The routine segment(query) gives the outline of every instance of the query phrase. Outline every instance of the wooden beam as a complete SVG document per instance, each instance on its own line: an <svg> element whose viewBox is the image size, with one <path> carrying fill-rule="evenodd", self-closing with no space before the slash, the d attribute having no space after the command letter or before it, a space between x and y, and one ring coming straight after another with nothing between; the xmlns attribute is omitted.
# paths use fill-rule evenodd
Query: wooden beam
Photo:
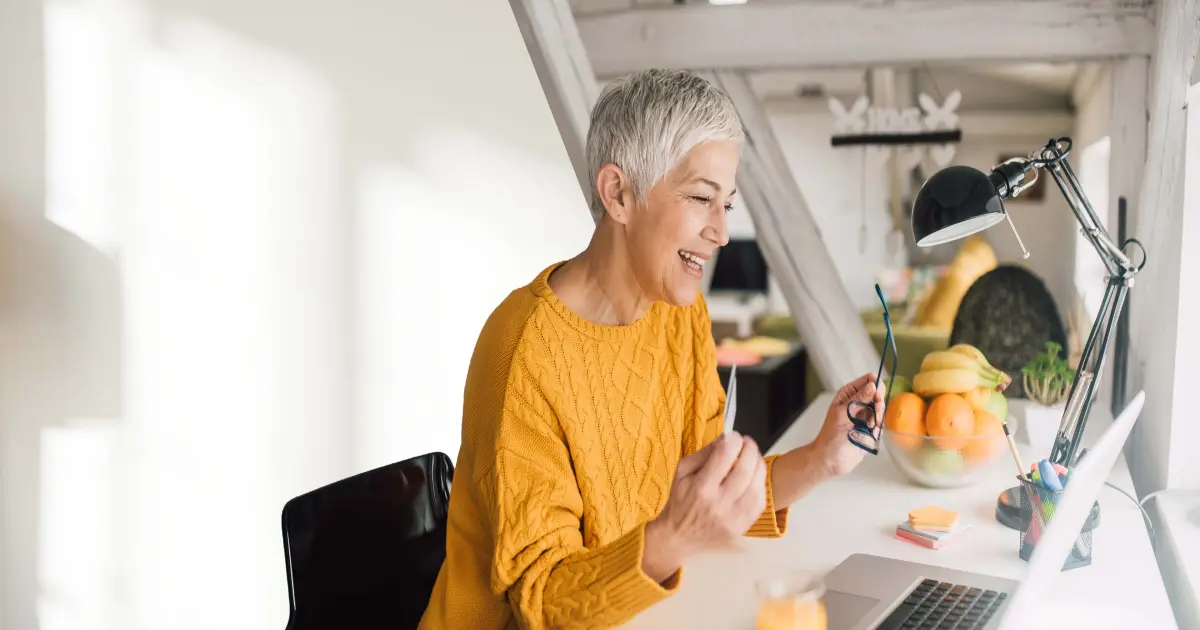
<svg viewBox="0 0 1200 630"><path fill-rule="evenodd" d="M1072 92L1071 96L1072 104L1076 107L1084 107L1095 96L1095 92L1102 83L1106 73L1109 69L1110 64L1092 61L1080 64L1072 84ZM1148 62L1148 55L1142 57Z"/></svg>
<svg viewBox="0 0 1200 630"><path fill-rule="evenodd" d="M585 148L591 110L599 95L599 89L567 0L510 0L511 7L581 187L586 198L590 198L591 184L586 168Z"/></svg>
<svg viewBox="0 0 1200 630"><path fill-rule="evenodd" d="M739 190L755 224L757 239L771 270L778 280L809 358L825 387L834 388L876 368L880 358L872 343L860 316L845 289L815 220L787 164L782 148L769 123L766 113L742 73L719 71L705 74L707 78L726 92L734 102L742 119L747 137L737 177Z"/></svg>
<svg viewBox="0 0 1200 630"><path fill-rule="evenodd" d="M736 69L893 65L1017 61L1052 61L1112 58L1132 54L1150 54L1154 31L1147 0L899 0L886 2L801 0L787 3L751 3L735 6L690 6L651 8L579 17L578 28L599 76L613 76L653 67Z"/></svg>
<svg viewBox="0 0 1200 630"><path fill-rule="evenodd" d="M1149 118L1146 160L1133 235L1143 243L1150 258L1131 295L1131 391L1146 390L1146 402L1142 417L1134 430L1130 472L1140 494L1186 481L1172 479L1171 470L1182 466L1182 458L1188 456L1188 435L1175 432L1177 415L1191 413L1193 393L1187 380L1178 380L1177 365L1193 360L1191 356L1177 357L1181 291L1194 296L1190 277L1181 268L1183 247L1200 247L1200 237L1185 233L1183 194L1188 87L1200 38L1200 5L1194 0L1164 0L1159 3L1148 103Z"/></svg>

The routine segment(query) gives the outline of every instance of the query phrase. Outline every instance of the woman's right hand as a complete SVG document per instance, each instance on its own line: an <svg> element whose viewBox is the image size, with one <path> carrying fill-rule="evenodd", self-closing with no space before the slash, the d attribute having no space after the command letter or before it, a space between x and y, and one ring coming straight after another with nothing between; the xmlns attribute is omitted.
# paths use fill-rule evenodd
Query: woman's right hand
<svg viewBox="0 0 1200 630"><path fill-rule="evenodd" d="M678 465L667 502L659 516L646 526L647 573L659 580L665 579L681 564L684 558L701 549L724 546L743 536L766 508L766 464L755 442L735 432L723 435L703 449L682 459Z"/></svg>

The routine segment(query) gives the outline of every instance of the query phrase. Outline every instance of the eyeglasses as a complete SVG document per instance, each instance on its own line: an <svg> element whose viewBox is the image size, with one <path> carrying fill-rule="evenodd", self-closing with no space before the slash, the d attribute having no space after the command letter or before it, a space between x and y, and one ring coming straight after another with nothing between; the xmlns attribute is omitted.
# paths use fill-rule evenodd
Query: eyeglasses
<svg viewBox="0 0 1200 630"><path fill-rule="evenodd" d="M873 398L867 402L851 401L847 407L847 414L854 426L849 430L847 436L851 443L869 453L878 455L878 445L883 424L872 428L876 415L875 402ZM891 391L892 381L896 372L898 356L893 335L888 308L880 286L876 283L875 288L883 307L883 316L886 329L886 337L875 383L877 391L881 382L883 368L887 358L889 345L891 349L892 359L887 391Z"/></svg>

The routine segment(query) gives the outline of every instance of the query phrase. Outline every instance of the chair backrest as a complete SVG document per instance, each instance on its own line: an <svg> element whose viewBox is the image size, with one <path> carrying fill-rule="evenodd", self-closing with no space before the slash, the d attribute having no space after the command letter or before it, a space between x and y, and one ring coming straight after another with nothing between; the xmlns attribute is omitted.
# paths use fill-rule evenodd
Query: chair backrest
<svg viewBox="0 0 1200 630"><path fill-rule="evenodd" d="M426 607L445 555L445 531L453 464L444 453L431 453L362 473L295 497L284 506L282 517L285 559L291 611L287 630L309 630L319 628L415 628Z"/></svg>

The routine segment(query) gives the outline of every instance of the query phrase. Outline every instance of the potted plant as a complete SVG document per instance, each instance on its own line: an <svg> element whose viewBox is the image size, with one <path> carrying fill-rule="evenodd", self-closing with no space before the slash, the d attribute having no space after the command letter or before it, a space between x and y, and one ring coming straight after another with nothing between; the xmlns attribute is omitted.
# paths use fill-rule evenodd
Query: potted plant
<svg viewBox="0 0 1200 630"><path fill-rule="evenodd" d="M1025 442L1038 448L1051 449L1059 427L1075 374L1065 357L1061 356L1062 346L1052 341L1048 341L1041 352L1021 367L1025 395L1027 399L1020 435Z"/></svg>

